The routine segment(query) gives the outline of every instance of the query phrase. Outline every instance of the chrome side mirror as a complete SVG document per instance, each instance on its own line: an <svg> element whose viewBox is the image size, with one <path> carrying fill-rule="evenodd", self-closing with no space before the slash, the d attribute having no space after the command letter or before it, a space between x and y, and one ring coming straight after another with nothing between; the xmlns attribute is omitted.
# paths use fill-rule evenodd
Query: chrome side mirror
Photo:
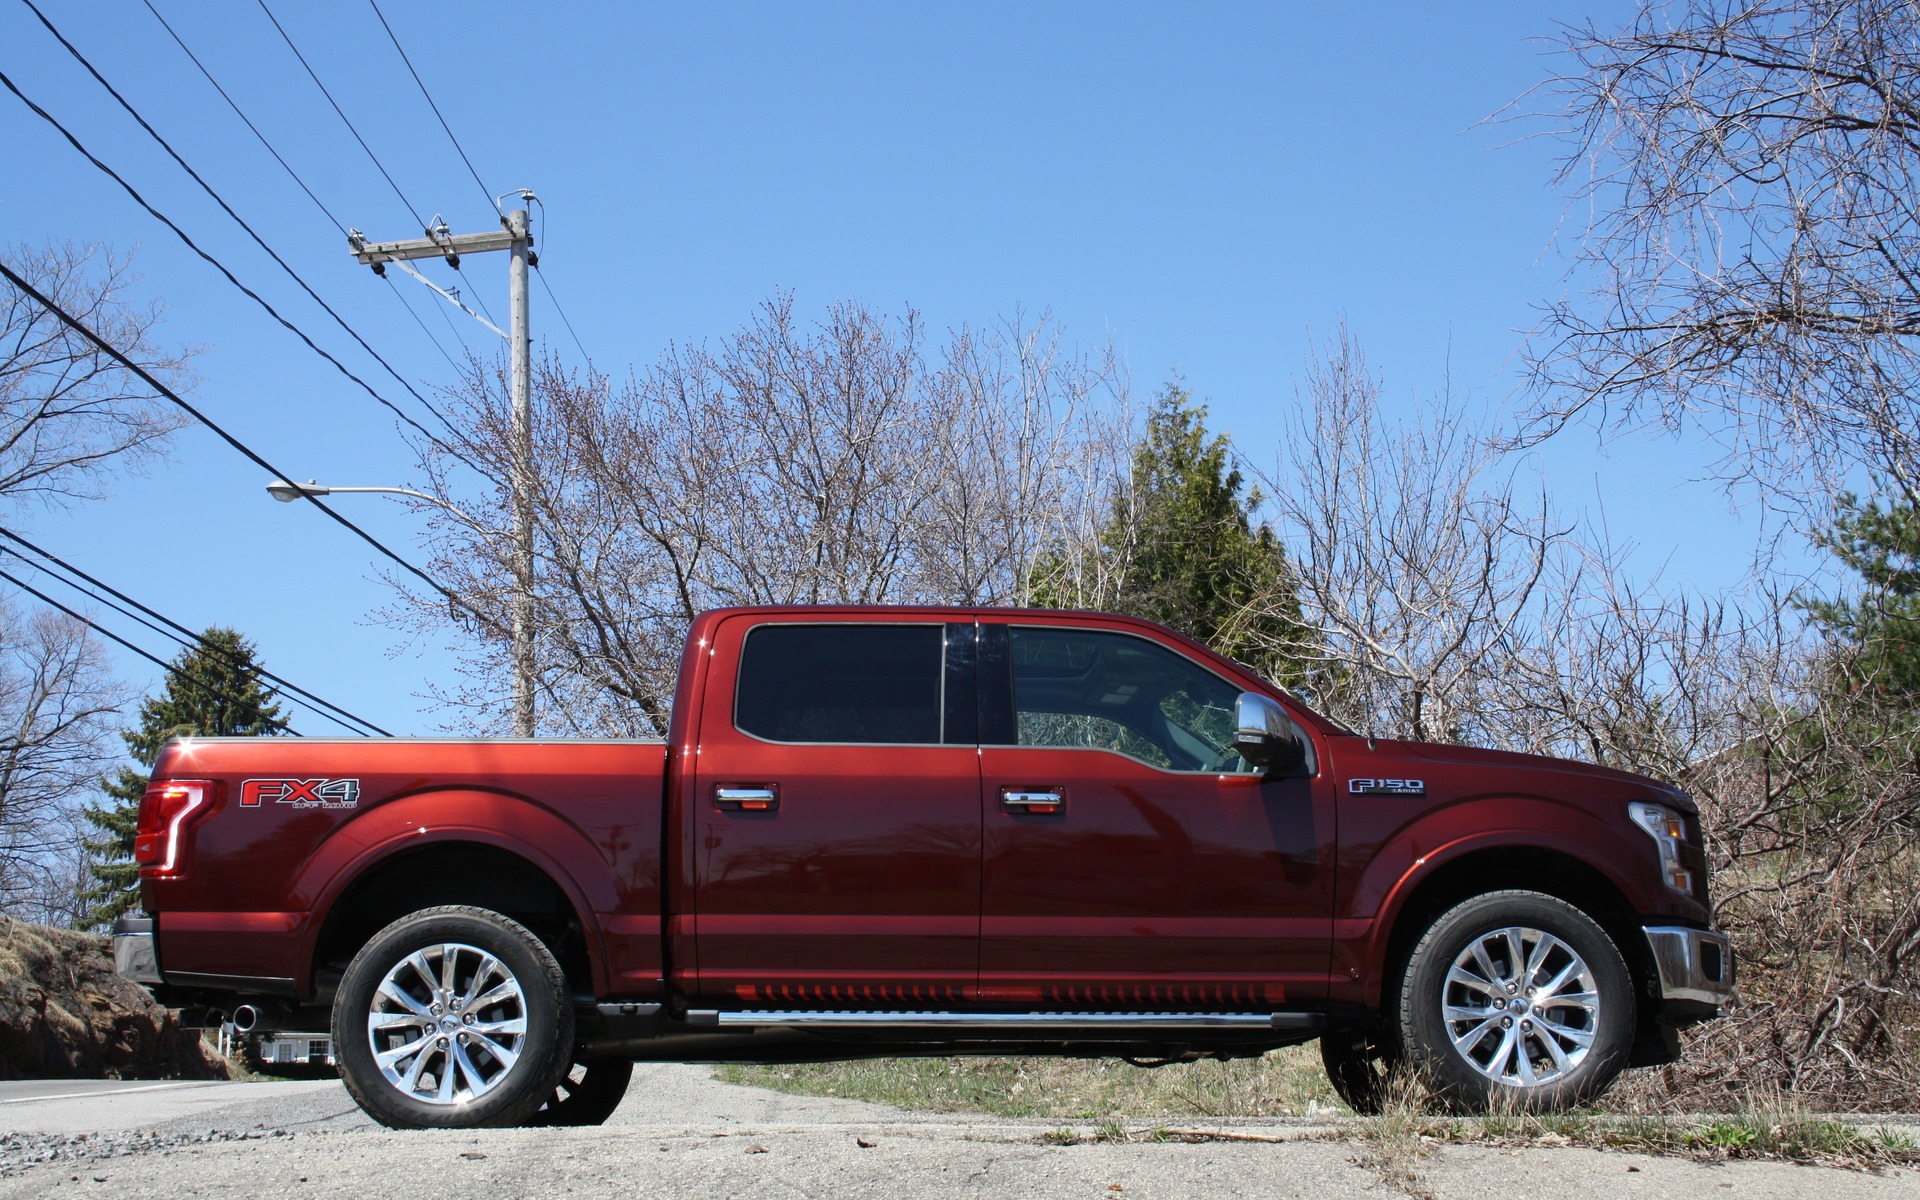
<svg viewBox="0 0 1920 1200"><path fill-rule="evenodd" d="M1234 748L1249 764L1266 769L1269 773L1286 776L1312 772L1310 747L1306 735L1277 702L1260 693L1244 692L1237 698L1235 708L1236 727Z"/></svg>

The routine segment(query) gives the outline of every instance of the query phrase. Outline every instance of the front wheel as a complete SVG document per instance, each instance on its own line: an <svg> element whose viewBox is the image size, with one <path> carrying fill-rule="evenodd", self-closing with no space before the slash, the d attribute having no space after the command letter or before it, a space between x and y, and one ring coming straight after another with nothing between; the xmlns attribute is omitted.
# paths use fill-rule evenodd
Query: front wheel
<svg viewBox="0 0 1920 1200"><path fill-rule="evenodd" d="M522 1123L551 1098L570 1061L575 1018L565 975L549 949L524 926L498 913L474 907L450 906L418 911L380 930L355 956L341 980L333 1012L335 1056L348 1090L367 1113L385 1125L402 1128L499 1126Z"/></svg>
<svg viewBox="0 0 1920 1200"><path fill-rule="evenodd" d="M1438 917L1416 944L1403 977L1398 1017L1410 1064L1442 1102L1458 1110L1485 1111L1502 1105L1531 1110L1560 1110L1588 1102L1607 1089L1627 1063L1637 1020L1630 974L1615 943L1595 921L1565 901L1540 893L1515 889L1471 898Z"/></svg>

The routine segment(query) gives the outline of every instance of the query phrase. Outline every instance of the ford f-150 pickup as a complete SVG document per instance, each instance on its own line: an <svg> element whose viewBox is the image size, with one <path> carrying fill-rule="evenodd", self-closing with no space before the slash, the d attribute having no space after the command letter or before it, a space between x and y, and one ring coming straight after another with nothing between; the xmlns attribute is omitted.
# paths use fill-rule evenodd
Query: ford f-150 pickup
<svg viewBox="0 0 1920 1200"><path fill-rule="evenodd" d="M340 1074L366 1112L394 1127L601 1122L620 1101L636 1060L799 1062L888 1056L1017 1053L1123 1057L1140 1064L1249 1055L1318 1038L1334 1086L1360 1111L1377 1108L1388 1072L1409 1066L1454 1106L1563 1106L1590 1100L1625 1067L1673 1060L1681 1027L1714 1016L1734 986L1732 948L1712 929L1698 810L1675 786L1593 765L1455 746L1378 740L1348 732L1252 672L1157 624L1099 613L966 608L773 607L711 611L692 622L665 740L175 739L162 750L140 808L137 844L144 912L115 928L120 971L207 1023L241 1014L256 1029L330 1029Z"/></svg>

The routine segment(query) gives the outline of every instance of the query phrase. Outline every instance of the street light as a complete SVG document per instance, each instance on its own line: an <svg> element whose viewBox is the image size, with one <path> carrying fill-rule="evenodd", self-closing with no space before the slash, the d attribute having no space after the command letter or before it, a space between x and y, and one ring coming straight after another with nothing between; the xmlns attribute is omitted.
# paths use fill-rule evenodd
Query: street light
<svg viewBox="0 0 1920 1200"><path fill-rule="evenodd" d="M436 496L416 490L402 487L361 486L347 487L319 485L312 479L303 484L276 479L266 485L266 489L277 501L290 502L309 496L317 497L335 494L372 493L402 495L425 501L452 513L470 526L476 524L470 517L450 503Z"/></svg>
<svg viewBox="0 0 1920 1200"><path fill-rule="evenodd" d="M516 736L531 737L534 733L534 684L531 647L531 564L523 552L515 574L520 585L513 607L514 675L514 719ZM434 495L404 487L361 486L347 487L320 485L312 479L303 484L274 479L265 488L276 500L289 503L302 498L343 494L366 493L399 495L421 500L448 511L475 530L480 525L454 505Z"/></svg>

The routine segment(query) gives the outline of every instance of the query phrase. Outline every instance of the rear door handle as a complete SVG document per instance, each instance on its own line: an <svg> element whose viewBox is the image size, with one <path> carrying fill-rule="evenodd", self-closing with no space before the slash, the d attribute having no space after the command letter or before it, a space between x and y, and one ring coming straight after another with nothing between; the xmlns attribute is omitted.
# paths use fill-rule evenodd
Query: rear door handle
<svg viewBox="0 0 1920 1200"><path fill-rule="evenodd" d="M716 785L714 792L714 805L722 809L742 811L770 811L778 808L779 802L777 786L753 785L744 786L732 785Z"/></svg>
<svg viewBox="0 0 1920 1200"><path fill-rule="evenodd" d="M1065 797L1063 789L1033 789L1001 788L1000 793L1002 806L1009 811L1041 815L1058 813L1064 806Z"/></svg>

